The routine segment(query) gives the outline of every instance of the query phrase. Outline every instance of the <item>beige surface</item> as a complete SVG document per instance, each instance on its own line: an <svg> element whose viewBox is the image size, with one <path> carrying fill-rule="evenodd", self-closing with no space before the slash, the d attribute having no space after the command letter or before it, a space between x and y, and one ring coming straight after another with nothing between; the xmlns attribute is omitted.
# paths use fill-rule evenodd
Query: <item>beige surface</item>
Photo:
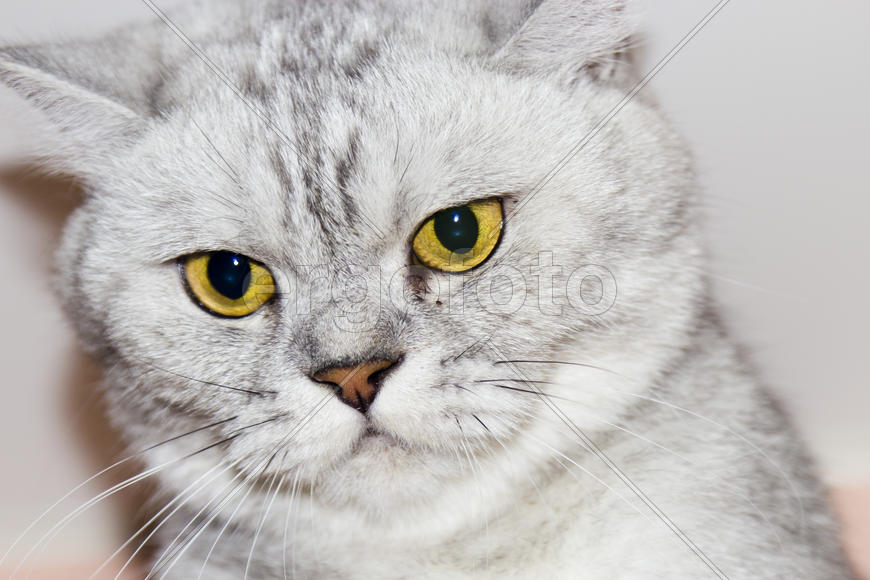
<svg viewBox="0 0 870 580"><path fill-rule="evenodd" d="M870 482L866 485L840 488L835 491L834 496L843 523L847 546L853 561L865 580L870 580Z"/></svg>

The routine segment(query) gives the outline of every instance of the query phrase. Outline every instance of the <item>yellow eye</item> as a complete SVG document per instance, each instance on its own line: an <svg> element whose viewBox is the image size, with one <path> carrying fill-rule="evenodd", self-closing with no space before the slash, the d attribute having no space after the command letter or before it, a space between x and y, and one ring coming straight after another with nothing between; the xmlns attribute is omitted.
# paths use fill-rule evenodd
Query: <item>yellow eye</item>
<svg viewBox="0 0 870 580"><path fill-rule="evenodd" d="M462 272L478 266L488 258L495 248L501 236L502 224L502 209L500 201L495 199L488 199L467 204L438 212L428 219L419 230L413 241L413 250L415 258L425 266L442 271L451 272Z"/></svg>
<svg viewBox="0 0 870 580"><path fill-rule="evenodd" d="M224 251L195 254L183 258L182 265L184 278L190 291L201 306L216 315L228 317L243 317L256 311L275 294L275 285L273 277L266 268L243 255Z"/></svg>

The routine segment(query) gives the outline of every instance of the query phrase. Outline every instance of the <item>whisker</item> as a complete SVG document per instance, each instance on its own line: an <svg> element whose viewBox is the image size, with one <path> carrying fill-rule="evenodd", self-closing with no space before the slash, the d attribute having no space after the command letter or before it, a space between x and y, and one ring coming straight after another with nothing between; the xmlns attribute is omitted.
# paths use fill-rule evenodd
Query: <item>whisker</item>
<svg viewBox="0 0 870 580"><path fill-rule="evenodd" d="M310 486L308 497L308 505L309 517L312 522L314 518L313 499L315 486L316 482L313 480ZM313 546L313 558L315 569L319 574L321 566L320 563L322 561L316 543Z"/></svg>
<svg viewBox="0 0 870 580"><path fill-rule="evenodd" d="M233 434L238 435L245 431L258 427L262 426L280 419L287 417L289 413L283 412L262 421L242 427L232 432Z"/></svg>
<svg viewBox="0 0 870 580"><path fill-rule="evenodd" d="M195 120L191 119L191 123L196 127L213 151L223 163L223 167L216 163L224 172L227 176L231 178L237 186L241 187L241 183L239 177L239 173L228 161L218 148L211 138ZM241 204L235 203L236 207L241 208Z"/></svg>
<svg viewBox="0 0 870 580"><path fill-rule="evenodd" d="M474 466L472 459L473 453L470 452L465 434L458 416L454 416L461 435L460 444L464 452L467 459L478 489L479 500L481 511L484 521L486 545L485 556L485 564L487 570L489 567L489 558L490 546L489 537L488 512L483 493L483 487Z"/></svg>
<svg viewBox="0 0 870 580"><path fill-rule="evenodd" d="M542 505L545 505L552 513L556 514L551 505L545 500L543 493L531 474L524 471L525 476L537 493ZM516 466L512 459L512 453L503 442L501 437L490 431L491 434L494 439L504 450L514 470L514 475L516 475ZM476 416L474 417L477 419L488 429L486 425ZM504 425L503 420L502 423Z"/></svg>
<svg viewBox="0 0 870 580"><path fill-rule="evenodd" d="M0 567L12 551L23 539L30 532L56 508L78 491L100 477L112 470L150 451L183 438L221 425L232 421L238 418L237 415L189 431L152 445L134 453L123 459L118 461L95 474L75 487L55 502L49 507L20 534L0 559Z"/></svg>
<svg viewBox="0 0 870 580"><path fill-rule="evenodd" d="M250 471L244 480L233 486L233 482L245 474L247 470L240 470L232 480L221 491L229 487L233 487L220 501L219 505L211 512L207 519L199 524L182 541L182 537L219 497L220 493L198 511L181 530L171 542L167 544L160 556L156 558L144 580L149 580L163 568L161 578L165 577L172 568L181 558L186 551L208 526L220 513L236 494L244 488L246 484L256 478L259 472L259 464L255 469ZM252 492L253 487L249 487L242 501ZM207 561L203 565L204 570ZM236 510L242 505L240 503Z"/></svg>
<svg viewBox="0 0 870 580"><path fill-rule="evenodd" d="M233 435L182 457L171 460L153 468L148 469L117 484L102 492L79 507L63 518L44 534L25 555L13 571L9 580L12 580L23 565L34 553L41 546L50 542L63 528L80 515L103 500L181 461L185 460L235 439L239 435Z"/></svg>
<svg viewBox="0 0 870 580"><path fill-rule="evenodd" d="M651 523L655 523L649 515L641 510L640 508L610 485L587 469L568 456L554 448L544 441L528 433L524 433L521 435L534 440L548 449L557 456L556 459L558 463L580 483L579 478L563 463L559 460L559 456L579 469L585 474L601 485L607 490L633 509L639 515L643 517Z"/></svg>
<svg viewBox="0 0 870 580"><path fill-rule="evenodd" d="M187 380L232 391L244 393L250 395L262 397L269 395L277 395L279 392L272 390L255 390L221 384L216 382L196 378L161 367L143 359L136 358L136 360L147 366L159 371Z"/></svg>
<svg viewBox="0 0 870 580"><path fill-rule="evenodd" d="M116 575L115 580L119 579L141 550L159 529L164 525L181 509L194 497L197 492L201 491L232 467L232 464L226 466L212 478L197 488L193 489L200 482L222 465L218 463L198 478L168 502L144 524L108 558L104 562L88 579L93 580L103 568L116 558L121 552L141 534L156 522L172 506L178 502L177 506L168 513L144 538L136 549L130 555Z"/></svg>
<svg viewBox="0 0 870 580"><path fill-rule="evenodd" d="M491 433L490 429L489 428L476 414L472 413L472 417L480 423L487 432Z"/></svg>
<svg viewBox="0 0 870 580"><path fill-rule="evenodd" d="M274 453L266 457L258 464L252 468L247 468L238 472L229 485L247 472L246 478L227 494L207 518L188 534L187 538L181 541L181 536L206 512L211 504L216 500L220 493L194 515L186 525L166 547L161 555L153 565L145 580L150 578L163 566L168 566L163 572L161 578L165 577L171 569L181 558L186 551L193 543L221 513L225 507L240 490L267 470L285 442L283 439L273 447ZM201 576L218 542L247 498L254 490L256 486L249 486L244 495L217 536L202 565L199 576ZM169 554L171 548L173 553Z"/></svg>
<svg viewBox="0 0 870 580"><path fill-rule="evenodd" d="M538 391L505 385L499 384L497 383L506 382L523 382L519 379L481 379L473 381L476 383L486 383L502 389L524 393L539 396L543 395L543 396L571 401L570 399L551 394L538 392Z"/></svg>
<svg viewBox="0 0 870 580"><path fill-rule="evenodd" d="M177 542L181 534L207 510L227 489L232 487L222 498L219 505L207 516L209 519L203 526L207 526L245 485L249 481L255 477L252 471L249 474L249 468L240 470L225 487L223 487L188 523L185 527L173 541L173 543ZM218 537L207 554L200 569L197 580L201 578L214 549L217 544ZM233 487L234 482L247 473L248 475L245 480ZM157 566L160 560L157 560L153 566Z"/></svg>
<svg viewBox="0 0 870 580"><path fill-rule="evenodd" d="M175 436L153 445L136 454L139 455L143 453L154 449L164 445L181 439L188 436L231 422L239 418L240 416L236 415L232 417L214 422L208 425L191 430L183 434Z"/></svg>
<svg viewBox="0 0 870 580"><path fill-rule="evenodd" d="M713 419L691 410L655 397L616 389L595 383L585 383L583 388L591 387L619 395L630 397L664 406L680 413L686 414L722 429L736 438L766 461L772 467L777 471L778 475L789 488L790 492L800 512L801 529L806 525L805 507L798 491L791 479L780 465L762 449L746 437L730 427ZM476 382L518 382L526 384L543 384L561 386L574 386L570 383L527 379L506 378L498 379L481 380ZM546 393L538 389L531 392L542 397L561 400L578 404L582 402L558 395ZM597 366L561 361L550 361L554 364L563 364L603 370L615 374L619 374ZM503 388L522 392L522 389L503 386ZM637 381L623 375L620 376L637 384ZM530 361L538 364L546 361Z"/></svg>
<svg viewBox="0 0 870 580"><path fill-rule="evenodd" d="M414 159L415 149L415 144L412 144L409 154L407 163L405 167L400 175L398 182L398 186L401 186L412 163Z"/></svg>
<svg viewBox="0 0 870 580"><path fill-rule="evenodd" d="M615 429L625 433L643 442L659 449L679 459L688 465L696 467L700 464L675 451L624 426L606 420L596 414L584 409L582 412L595 420ZM751 498L740 492L738 488L720 479L716 479L712 484L723 489L750 505L757 514L765 520L777 539L782 550L784 546L777 528L773 524L766 512L760 509ZM587 403L541 392L545 396L557 398L585 406ZM497 387L537 395L534 391L509 387L503 385L493 384ZM481 382L491 382L489 381L477 381Z"/></svg>
<svg viewBox="0 0 870 580"><path fill-rule="evenodd" d="M317 404L299 423L299 424L276 445L272 454L261 469L259 465L253 468L257 471L251 473L251 475L234 490L233 495L246 484L256 477L258 473L265 471L283 447L315 416L322 410L334 395L329 391ZM169 557L174 560L163 573L163 577L180 559L183 554L217 517L231 498L228 497L206 522L200 525L193 535L186 540L180 551ZM231 515L218 535L209 553L210 556L218 541L229 525L235 514L247 498L254 488L250 487ZM166 563L157 560L145 580L149 580L155 572L157 567ZM277 416L269 420L259 423L262 424L278 418ZM196 518L196 517L185 527L185 531ZM201 571L205 568L208 559L208 555ZM176 543L179 538L178 535L172 543ZM164 553L168 552L168 546Z"/></svg>
<svg viewBox="0 0 870 580"><path fill-rule="evenodd" d="M449 359L452 363L457 361L471 351L476 347L481 344L486 344L492 337L492 333L490 335L472 342L471 344L459 353Z"/></svg>
<svg viewBox="0 0 870 580"><path fill-rule="evenodd" d="M494 365L501 364L557 364L589 368L620 376L624 376L617 372L600 366L588 363L584 363L564 361L546 360L522 359L504 359L493 362Z"/></svg>
<svg viewBox="0 0 870 580"><path fill-rule="evenodd" d="M301 484L296 492L297 495L292 499L298 500L294 503L293 514L293 537L296 537L299 512L301 503L298 499L298 494L302 492L302 487ZM292 574L294 580L297 578L296 562L297 562L296 553L296 547L297 543L294 541L292 545L291 559L292 567Z"/></svg>
<svg viewBox="0 0 870 580"><path fill-rule="evenodd" d="M659 519L690 550L719 578L727 580L727 576L719 568L683 531L623 470L619 468L601 448L582 430L549 398L541 395L540 400L572 431L579 441L622 481ZM521 370L515 366L510 367L519 378L526 378ZM500 355L498 349L490 343L491 350ZM540 390L536 385L526 382L536 390ZM503 361L506 357L500 357Z"/></svg>
<svg viewBox="0 0 870 580"><path fill-rule="evenodd" d="M246 564L243 580L247 580L257 541L264 525L266 519L285 481L286 475L283 475L279 483L260 520L256 531L254 537ZM278 474L276 471L269 485L269 489L266 493L266 499L267 499Z"/></svg>
<svg viewBox="0 0 870 580"><path fill-rule="evenodd" d="M284 524L282 540L282 564L283 580L288 580L287 575L287 555L288 533L288 529L292 511L295 505L295 499L297 491L297 486L300 474L298 470L297 470L294 476L294 480L291 488L291 492ZM294 571L294 579L295 577L295 569Z"/></svg>

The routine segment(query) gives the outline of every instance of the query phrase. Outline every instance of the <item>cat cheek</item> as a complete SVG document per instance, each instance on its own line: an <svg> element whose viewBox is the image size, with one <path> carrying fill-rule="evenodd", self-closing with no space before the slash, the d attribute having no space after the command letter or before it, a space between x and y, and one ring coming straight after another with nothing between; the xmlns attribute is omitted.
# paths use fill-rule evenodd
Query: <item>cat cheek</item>
<svg viewBox="0 0 870 580"><path fill-rule="evenodd" d="M261 417L267 417L266 422L233 441L230 448L232 457L243 461L254 462L270 458L267 472L281 472L301 467L315 472L328 467L348 454L366 431L366 424L362 415L341 402L330 392L312 388L306 396L295 397L292 401L245 413L246 425L265 421Z"/></svg>

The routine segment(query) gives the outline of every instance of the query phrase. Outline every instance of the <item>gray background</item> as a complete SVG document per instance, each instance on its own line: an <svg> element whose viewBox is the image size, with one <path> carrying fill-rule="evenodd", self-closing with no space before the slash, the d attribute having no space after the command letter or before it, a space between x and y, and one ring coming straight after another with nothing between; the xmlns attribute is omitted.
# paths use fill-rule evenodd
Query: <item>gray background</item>
<svg viewBox="0 0 870 580"><path fill-rule="evenodd" d="M692 145L705 192L709 239L715 259L710 267L730 328L750 349L765 379L778 392L812 446L830 483L870 482L870 393L866 361L870 351L870 236L867 232L870 123L868 73L870 3L859 1L735 0L662 71L649 88ZM0 193L0 273L0 367L3 371L3 404L0 408L0 449L5 477L0 480L0 554L42 509L99 468L106 458L88 451L94 438L102 438L95 401L88 393L97 373L82 357L49 292L48 262L60 222L71 206L71 197L61 190L27 197L4 191ZM0 6L0 39L29 41L96 34L118 23L154 16L138 0L29 0ZM645 68L650 69L716 3L709 0L646 0ZM101 509L82 519L48 548L48 558L101 559L118 545L111 510ZM0 93L0 160L25 151L27 143L11 143L9 127L28 127L27 111L7 94Z"/></svg>

